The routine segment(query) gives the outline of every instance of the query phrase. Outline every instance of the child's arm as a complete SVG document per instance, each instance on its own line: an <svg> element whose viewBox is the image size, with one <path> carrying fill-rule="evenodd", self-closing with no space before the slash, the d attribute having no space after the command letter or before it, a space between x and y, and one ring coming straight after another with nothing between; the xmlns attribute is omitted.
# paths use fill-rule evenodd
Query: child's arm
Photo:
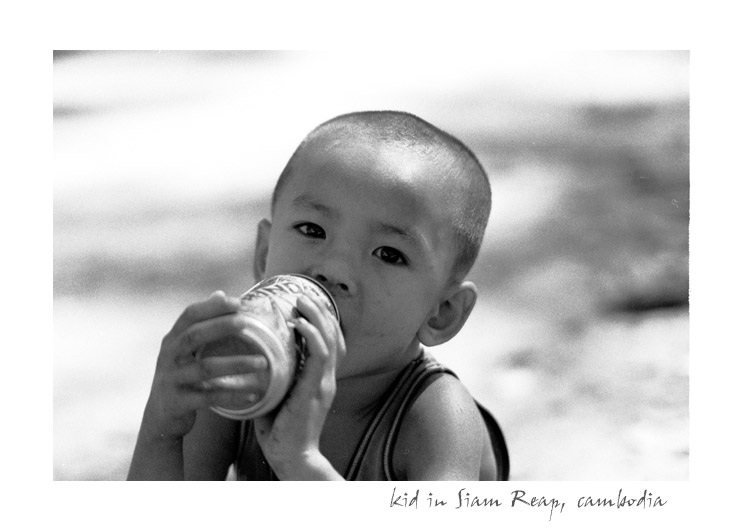
<svg viewBox="0 0 744 531"><path fill-rule="evenodd" d="M462 480L479 480L484 434L481 416L471 395L459 380L449 375L443 375L424 390L405 415L394 450L393 463L398 478L413 481Z"/></svg>
<svg viewBox="0 0 744 531"><path fill-rule="evenodd" d="M252 389L222 390L215 386L205 389L201 382L207 379L225 375L260 371L266 368L266 360L261 356L212 357L196 360L194 354L202 345L219 338L236 334L246 325L238 312L240 299L227 297L218 291L205 301L191 305L180 316L169 333L164 337L158 358L150 394L144 413L127 479L183 479L187 469L190 475L212 476L220 471L198 470L199 465L214 467L218 462L202 462L185 468L184 460L193 457L195 447L202 446L201 452L220 450L206 446L220 441L203 436L210 431L200 428L189 441L188 452L184 455L184 436L190 432L197 421L197 410L200 410L198 426L215 419L208 416L208 407L214 405L229 405L236 393L252 392ZM216 436L225 437L226 424Z"/></svg>
<svg viewBox="0 0 744 531"><path fill-rule="evenodd" d="M320 452L319 445L321 431L336 391L335 371L338 360L342 359L346 352L344 339L338 323L327 310L303 295L298 301L298 308L302 316L293 323L296 329L307 341L308 355L299 379L290 392L290 395L277 414L255 419L257 439L267 460L279 478L285 480L344 480Z"/></svg>
<svg viewBox="0 0 744 531"><path fill-rule="evenodd" d="M240 422L223 417L208 409L203 409L196 412L196 420L192 429L183 439L184 471L184 480L225 480L230 466L236 459L240 434Z"/></svg>

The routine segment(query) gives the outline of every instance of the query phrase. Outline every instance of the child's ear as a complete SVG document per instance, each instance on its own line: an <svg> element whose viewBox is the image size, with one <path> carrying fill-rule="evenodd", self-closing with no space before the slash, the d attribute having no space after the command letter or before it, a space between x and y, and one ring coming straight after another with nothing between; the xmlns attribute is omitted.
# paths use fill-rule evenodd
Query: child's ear
<svg viewBox="0 0 744 531"><path fill-rule="evenodd" d="M259 222L258 227L255 247L253 267L254 280L257 282L263 279L265 275L267 259L269 247L269 238L271 227L271 222L267 219L264 218Z"/></svg>
<svg viewBox="0 0 744 531"><path fill-rule="evenodd" d="M467 320L475 304L477 297L477 291L475 285L469 281L465 281L454 287L432 312L418 331L417 336L420 342L426 346L434 346L442 344L454 337L460 330Z"/></svg>

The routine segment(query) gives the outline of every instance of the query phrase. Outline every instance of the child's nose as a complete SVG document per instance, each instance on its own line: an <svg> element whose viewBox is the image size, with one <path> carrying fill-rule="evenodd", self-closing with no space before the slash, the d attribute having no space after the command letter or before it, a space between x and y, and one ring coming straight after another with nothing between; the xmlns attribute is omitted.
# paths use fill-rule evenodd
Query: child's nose
<svg viewBox="0 0 744 531"><path fill-rule="evenodd" d="M354 295L356 292L356 284L353 279L353 266L343 257L335 255L328 257L313 268L310 276L319 282L330 292L332 296L343 296Z"/></svg>
<svg viewBox="0 0 744 531"><path fill-rule="evenodd" d="M316 274L315 279L319 282L335 297L338 293L347 294L350 292L349 285L348 283L341 282L337 282L329 278L323 274Z"/></svg>

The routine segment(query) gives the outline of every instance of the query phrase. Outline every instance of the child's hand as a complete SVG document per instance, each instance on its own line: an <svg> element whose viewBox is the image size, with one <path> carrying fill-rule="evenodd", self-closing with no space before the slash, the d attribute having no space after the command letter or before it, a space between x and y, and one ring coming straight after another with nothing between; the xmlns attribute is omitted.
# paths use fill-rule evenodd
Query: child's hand
<svg viewBox="0 0 744 531"><path fill-rule="evenodd" d="M281 479L291 479L290 474L295 477L308 476L302 472L324 460L323 466L330 466L319 453L319 440L326 416L335 396L336 388L336 365L346 354L345 341L338 322L327 309L320 306L306 296L301 296L297 306L302 316L293 321L295 328L305 338L307 345L307 359L298 380L277 413L255 419L257 438L265 456L274 470Z"/></svg>
<svg viewBox="0 0 744 531"><path fill-rule="evenodd" d="M228 388L206 381L219 376L256 373L267 368L267 360L261 355L250 355L211 357L197 360L194 355L205 343L231 335L237 335L246 325L244 318L238 311L240 304L239 299L225 296L223 292L215 292L207 300L191 305L183 312L162 342L150 395L145 411L142 427L150 437L164 439L175 439L183 437L193 426L197 409L215 406L229 407L234 403L244 403L245 396L259 392L250 385L256 385L256 379L246 378L246 386Z"/></svg>

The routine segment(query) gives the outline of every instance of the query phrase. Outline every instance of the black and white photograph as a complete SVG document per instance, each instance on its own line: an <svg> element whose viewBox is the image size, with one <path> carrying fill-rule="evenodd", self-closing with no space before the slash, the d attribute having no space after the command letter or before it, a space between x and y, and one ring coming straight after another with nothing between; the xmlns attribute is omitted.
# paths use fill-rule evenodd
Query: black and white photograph
<svg viewBox="0 0 744 531"><path fill-rule="evenodd" d="M169 479L624 481L687 481L690 477L690 52L686 50L546 50L418 53L412 51L106 50L53 50L53 480L58 481Z"/></svg>

